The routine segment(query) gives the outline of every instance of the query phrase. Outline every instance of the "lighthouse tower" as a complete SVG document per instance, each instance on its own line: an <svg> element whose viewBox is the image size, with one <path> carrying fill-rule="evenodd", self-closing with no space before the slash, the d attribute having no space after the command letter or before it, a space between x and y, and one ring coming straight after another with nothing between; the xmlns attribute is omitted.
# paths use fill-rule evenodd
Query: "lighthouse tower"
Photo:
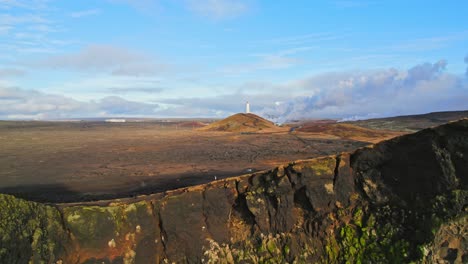
<svg viewBox="0 0 468 264"><path fill-rule="evenodd" d="M248 101L246 103L246 110L245 111L246 113L250 113L250 105Z"/></svg>

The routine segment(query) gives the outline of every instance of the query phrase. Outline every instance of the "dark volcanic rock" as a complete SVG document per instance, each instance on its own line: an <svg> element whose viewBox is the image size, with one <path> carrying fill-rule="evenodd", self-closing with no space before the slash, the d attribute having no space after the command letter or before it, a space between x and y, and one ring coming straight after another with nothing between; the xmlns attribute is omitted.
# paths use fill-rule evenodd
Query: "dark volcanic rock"
<svg viewBox="0 0 468 264"><path fill-rule="evenodd" d="M0 263L287 263L405 263L416 261L431 263L466 263L468 259L467 239L468 219L468 119L425 130L361 149L353 153L296 162L272 170L219 181L157 195L143 196L131 201L115 201L106 205L61 205L57 207L29 202L6 195L0 195Z"/></svg>
<svg viewBox="0 0 468 264"><path fill-rule="evenodd" d="M363 181L366 193L370 197L383 201L393 198L408 201L417 201L427 199L435 195L460 186L466 188L468 156L464 155L468 150L467 120L461 122L449 124L439 128L426 130L375 145L375 148L358 150L353 156L352 166ZM378 185L377 189L371 186ZM376 189L376 193L371 192Z"/></svg>

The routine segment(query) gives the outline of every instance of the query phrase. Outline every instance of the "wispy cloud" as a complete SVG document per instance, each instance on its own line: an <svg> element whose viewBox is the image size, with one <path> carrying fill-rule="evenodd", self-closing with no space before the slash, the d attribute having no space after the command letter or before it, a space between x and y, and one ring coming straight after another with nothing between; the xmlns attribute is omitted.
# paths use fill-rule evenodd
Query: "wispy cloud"
<svg viewBox="0 0 468 264"><path fill-rule="evenodd" d="M375 2L370 1L366 1L362 0L361 1L357 0L342 0L340 1L334 1L333 4L338 8L353 8L366 7L374 3Z"/></svg>
<svg viewBox="0 0 468 264"><path fill-rule="evenodd" d="M217 20L231 19L243 15L252 9L252 4L254 0L179 0L175 1L172 1L171 4L176 3L180 4L181 6L198 15L212 19ZM105 0L108 2L116 4L126 4L135 9L141 12L148 12L148 10L157 10L164 9L164 4L171 1L157 0Z"/></svg>
<svg viewBox="0 0 468 264"><path fill-rule="evenodd" d="M196 13L203 16L215 19L227 19L236 17L241 15L249 11L250 7L247 1L243 0L206 0L202 1L196 0L185 0L189 8Z"/></svg>
<svg viewBox="0 0 468 264"><path fill-rule="evenodd" d="M291 36L282 37L267 39L254 41L251 43L258 45L263 45L268 44L290 46L301 46L315 44L324 42L329 41L335 41L343 38L347 36L345 33L341 34L328 33L324 32L322 33L314 33Z"/></svg>
<svg viewBox="0 0 468 264"><path fill-rule="evenodd" d="M424 51L441 49L446 47L453 43L458 41L462 41L468 39L468 31L462 31L460 32L455 32L440 36L427 37L421 38L415 38L415 39L399 43L385 47L385 49L392 51L405 52L419 52Z"/></svg>
<svg viewBox="0 0 468 264"><path fill-rule="evenodd" d="M48 3L52 0L0 0L0 9L9 10L13 8L20 8L30 10L36 10L45 9L48 7Z"/></svg>
<svg viewBox="0 0 468 264"><path fill-rule="evenodd" d="M149 10L153 10L157 7L159 7L160 1L161 0L105 0L108 2L116 4L125 4L139 11L144 12L148 12Z"/></svg>
<svg viewBox="0 0 468 264"><path fill-rule="evenodd" d="M258 60L256 62L234 65L230 65L222 68L219 72L230 74L239 74L252 72L260 70L276 70L290 68L302 63L302 61L300 58L294 57L294 55L312 50L317 47L303 46L305 47L299 47L281 50L276 52L256 54L250 55Z"/></svg>
<svg viewBox="0 0 468 264"><path fill-rule="evenodd" d="M0 13L0 43L2 43L3 52L14 53L34 53L53 52L60 48L55 41L54 33L55 34L66 30L56 21L54 15L54 8L50 7L50 0L33 0L29 1L23 0L0 0L0 9L5 11Z"/></svg>
<svg viewBox="0 0 468 264"><path fill-rule="evenodd" d="M468 64L468 55L466 55L464 59L464 61L466 64ZM468 65L467 65L466 74L467 78L468 76Z"/></svg>
<svg viewBox="0 0 468 264"><path fill-rule="evenodd" d="M0 78L15 77L17 77L25 75L27 73L23 70L14 68L0 68Z"/></svg>
<svg viewBox="0 0 468 264"><path fill-rule="evenodd" d="M1 26L0 27L0 35L3 35L8 34L13 27L9 25L3 25Z"/></svg>
<svg viewBox="0 0 468 264"><path fill-rule="evenodd" d="M154 76L141 77L129 76L114 76L104 73L95 73L97 74L82 75L82 77L55 83L42 88L57 94L73 94L74 97L84 100L90 100L97 97L120 94L124 94L129 97L146 100L145 94L155 94L163 91L161 87L161 78Z"/></svg>
<svg viewBox="0 0 468 264"><path fill-rule="evenodd" d="M108 90L112 93L121 94L140 93L146 93L151 94L156 93L160 93L165 89L161 88L147 88L129 87L117 87L113 88L109 88Z"/></svg>
<svg viewBox="0 0 468 264"><path fill-rule="evenodd" d="M46 24L50 23L50 21L42 16L41 15L33 14L12 15L10 14L0 14L0 25L5 26L15 26L19 24Z"/></svg>
<svg viewBox="0 0 468 264"><path fill-rule="evenodd" d="M168 65L161 63L156 63L147 55L124 48L110 45L90 45L75 53L52 56L41 61L34 63L38 66L57 69L80 71L95 71L108 72L113 75L122 76L148 76L155 75L168 69Z"/></svg>
<svg viewBox="0 0 468 264"><path fill-rule="evenodd" d="M230 75L235 75L240 74L249 73L261 70L277 70L289 68L294 66L300 63L302 61L299 59L285 56L273 55L268 55L264 56L257 56L260 58L257 62L233 65L226 66L220 69L219 72Z"/></svg>
<svg viewBox="0 0 468 264"><path fill-rule="evenodd" d="M97 15L102 11L99 9L90 9L86 10L78 11L70 13L70 16L74 18L78 18L90 16Z"/></svg>

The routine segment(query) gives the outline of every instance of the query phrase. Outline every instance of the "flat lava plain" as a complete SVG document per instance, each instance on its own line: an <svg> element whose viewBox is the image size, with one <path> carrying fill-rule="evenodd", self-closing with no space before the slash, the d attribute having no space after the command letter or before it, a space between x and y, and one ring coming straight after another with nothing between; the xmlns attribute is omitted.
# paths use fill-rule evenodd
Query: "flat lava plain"
<svg viewBox="0 0 468 264"><path fill-rule="evenodd" d="M111 123L96 121L66 122L40 122L0 121L0 192L42 202L71 202L129 197L142 194L154 193L209 182L213 180L267 169L296 160L306 159L349 151L376 142L403 134L403 132L373 130L348 124L342 125L328 121L310 121L292 125L298 128L293 131L287 126L274 132L257 132L253 133L208 131L198 129L201 123L197 120L169 121L146 120L141 122ZM343 130L357 132L343 134Z"/></svg>

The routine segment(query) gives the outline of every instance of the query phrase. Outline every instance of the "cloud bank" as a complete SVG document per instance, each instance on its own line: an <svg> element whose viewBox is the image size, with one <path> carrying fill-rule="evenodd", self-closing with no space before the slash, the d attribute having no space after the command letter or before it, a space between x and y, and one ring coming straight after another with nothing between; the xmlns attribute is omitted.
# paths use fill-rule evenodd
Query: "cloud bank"
<svg viewBox="0 0 468 264"><path fill-rule="evenodd" d="M96 117L119 116L153 116L158 108L158 104L152 104L129 101L117 96L106 97L96 101L85 102L76 100L65 96L44 93L33 90L28 90L11 87L0 87L0 119L57 119L77 117Z"/></svg>
<svg viewBox="0 0 468 264"><path fill-rule="evenodd" d="M325 73L278 84L266 82L249 83L242 86L235 92L207 97L164 98L164 89L153 87L133 87L129 89L125 87L108 88L115 94L125 95L138 93L143 94L158 94L153 103L147 103L127 100L119 96L110 96L97 100L85 102L61 95L57 95L0 85L0 119L49 119L79 117L130 116L162 117L166 116L179 117L223 117L243 110L245 101L250 101L254 112L277 122L306 118L323 118L358 119L453 110L468 110L468 78L462 74L458 75L445 72L447 61L441 60L434 63L425 63L403 70L391 68L368 71L340 72ZM98 59L91 67L104 67ZM82 67L79 59L73 62L74 67Z"/></svg>
<svg viewBox="0 0 468 264"><path fill-rule="evenodd" d="M304 118L366 118L421 113L436 111L468 109L468 81L463 77L443 72L447 63L443 60L434 63L426 63L415 66L407 70L386 69L366 72L336 73L329 73L297 81L284 86L285 89L300 89L304 91L304 95L279 103L273 107L262 109L261 114L279 121Z"/></svg>

